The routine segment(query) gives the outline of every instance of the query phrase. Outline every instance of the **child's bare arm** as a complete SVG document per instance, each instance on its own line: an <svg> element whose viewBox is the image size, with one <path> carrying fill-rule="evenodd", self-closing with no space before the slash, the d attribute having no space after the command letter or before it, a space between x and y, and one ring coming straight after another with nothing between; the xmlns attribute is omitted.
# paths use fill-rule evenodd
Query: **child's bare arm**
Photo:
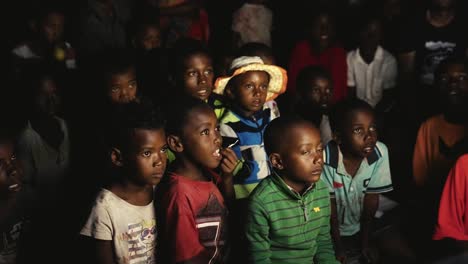
<svg viewBox="0 0 468 264"><path fill-rule="evenodd" d="M341 262L341 263L345 263L346 261L346 255L343 248L341 241L340 233L339 228L339 224L337 212L336 201L335 197L330 199L331 213L330 221L331 227L331 233L335 248L335 254L337 258L337 260Z"/></svg>
<svg viewBox="0 0 468 264"><path fill-rule="evenodd" d="M97 263L102 264L115 264L113 253L112 242L111 240L98 240L96 239L94 240L96 252L96 259Z"/></svg>
<svg viewBox="0 0 468 264"><path fill-rule="evenodd" d="M229 147L221 150L221 155L224 156L220 166L222 174L222 180L221 191L225 199L229 205L235 200L235 194L233 184L233 175L234 171L239 163L236 153Z"/></svg>
<svg viewBox="0 0 468 264"><path fill-rule="evenodd" d="M369 255L369 237L373 219L379 204L379 194L367 193L364 198L364 205L360 223L361 240L362 252L364 256L370 261L372 261L372 256Z"/></svg>

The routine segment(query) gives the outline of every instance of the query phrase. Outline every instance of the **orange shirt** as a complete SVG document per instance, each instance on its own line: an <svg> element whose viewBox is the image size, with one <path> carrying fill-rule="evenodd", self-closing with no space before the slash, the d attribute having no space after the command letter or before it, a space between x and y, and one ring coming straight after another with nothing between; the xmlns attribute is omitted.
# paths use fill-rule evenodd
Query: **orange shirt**
<svg viewBox="0 0 468 264"><path fill-rule="evenodd" d="M446 176L458 157L462 154L466 145L463 140L467 131L468 126L464 125L448 123L441 114L430 118L421 125L418 132L413 158L413 175L415 183L421 187L430 184L442 185Z"/></svg>

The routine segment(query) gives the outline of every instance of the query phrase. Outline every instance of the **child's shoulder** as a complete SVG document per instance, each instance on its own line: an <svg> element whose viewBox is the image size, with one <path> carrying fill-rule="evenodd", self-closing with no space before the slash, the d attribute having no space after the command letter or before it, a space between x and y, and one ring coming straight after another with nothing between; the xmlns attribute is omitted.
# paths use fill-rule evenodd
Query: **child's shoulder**
<svg viewBox="0 0 468 264"><path fill-rule="evenodd" d="M252 192L249 197L250 200L252 200L260 202L264 202L270 198L271 198L272 194L273 194L277 193L274 182L273 183L272 176L268 176L260 181L259 183Z"/></svg>

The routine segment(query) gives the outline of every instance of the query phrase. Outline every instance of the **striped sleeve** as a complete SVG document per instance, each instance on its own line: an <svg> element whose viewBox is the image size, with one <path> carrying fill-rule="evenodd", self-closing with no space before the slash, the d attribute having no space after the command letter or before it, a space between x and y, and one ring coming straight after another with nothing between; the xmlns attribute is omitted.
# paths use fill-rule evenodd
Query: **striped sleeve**
<svg viewBox="0 0 468 264"><path fill-rule="evenodd" d="M249 203L247 215L247 220L246 235L248 243L248 249L249 257L251 261L250 263L261 264L266 264L271 263L271 257L272 253L270 248L271 246L271 242L269 236L269 231L268 216L267 212L258 202L254 200L250 200Z"/></svg>
<svg viewBox="0 0 468 264"><path fill-rule="evenodd" d="M379 158L376 162L375 168L371 178L368 187L367 185L366 193L383 193L388 192L393 190L389 164L389 160L388 151L387 147L382 143L378 142L376 146L376 151L378 152Z"/></svg>

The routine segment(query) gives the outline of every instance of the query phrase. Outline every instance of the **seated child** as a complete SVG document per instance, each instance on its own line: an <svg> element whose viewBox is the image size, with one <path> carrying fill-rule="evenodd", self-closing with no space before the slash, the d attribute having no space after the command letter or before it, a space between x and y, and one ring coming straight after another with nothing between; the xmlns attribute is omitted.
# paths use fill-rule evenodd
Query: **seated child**
<svg viewBox="0 0 468 264"><path fill-rule="evenodd" d="M138 87L135 64L135 61L132 54L126 50L110 50L104 54L102 61L101 75L102 85L104 89L106 103L114 106L119 105L126 104L133 101L139 101L140 92L138 91Z"/></svg>
<svg viewBox="0 0 468 264"><path fill-rule="evenodd" d="M70 143L68 125L66 121L59 117L61 106L60 88L55 71L46 65L41 64L37 67L31 68L31 72L24 79L24 94L27 99L26 104L28 108L26 112L27 122L25 127L19 137L17 150L18 158L21 162L24 173L24 180L27 185L31 187L37 197L42 198L52 198L56 194L67 175L70 163Z"/></svg>
<svg viewBox="0 0 468 264"><path fill-rule="evenodd" d="M168 174L158 188L157 195L157 208L159 243L158 253L160 253L159 263L226 263L227 253L227 209L225 204L233 198L232 173L238 162L235 153L229 148L223 148L217 119L212 109L204 102L192 97L176 98L178 107L171 109L167 125L167 140L169 147L176 156L175 160L168 169ZM216 173L214 169L219 169L221 174Z"/></svg>
<svg viewBox="0 0 468 264"><path fill-rule="evenodd" d="M264 64L269 65L276 65L276 60L272 48L267 45L263 43L253 42L249 42L240 47L238 53L238 57L245 56L257 56L261 58ZM266 107L270 108L272 113L273 111L276 116L280 116L280 111L278 105L275 100L268 100L265 104Z"/></svg>
<svg viewBox="0 0 468 264"><path fill-rule="evenodd" d="M328 189L325 183L320 179L323 165L323 149L318 129L309 122L301 119L280 117L270 122L265 131L265 148L272 165L272 174L261 181L250 195L247 216L247 227L246 232L251 263L339 263L336 259L330 232L330 215L331 210Z"/></svg>
<svg viewBox="0 0 468 264"><path fill-rule="evenodd" d="M143 51L148 52L154 49L161 48L161 30L157 22L149 21L136 22L134 35L132 41L133 46L139 51Z"/></svg>
<svg viewBox="0 0 468 264"><path fill-rule="evenodd" d="M465 252L468 244L468 220L467 216L468 210L467 194L468 180L468 154L465 154L458 159L455 165L451 170L447 178L440 202L438 219L433 239L436 240L440 240L444 239L453 242L450 249L453 253L458 254Z"/></svg>
<svg viewBox="0 0 468 264"><path fill-rule="evenodd" d="M325 148L324 163L325 163L322 178L326 182L330 192L332 211L332 235L334 240L337 257L350 260L361 257L368 261L376 261L375 252L371 250L371 226L374 220L374 216L379 206L379 195L393 190L390 172L387 147L377 140L377 127L373 108L367 103L358 99L351 99L336 103L331 115L331 124L335 141L330 141Z"/></svg>
<svg viewBox="0 0 468 264"><path fill-rule="evenodd" d="M32 201L29 196L27 190L23 184L23 176L21 167L14 153L15 141L19 132L12 128L12 123L6 122L7 126L0 128L0 227L2 239L0 243L0 262L5 264L24 263L19 261L25 257L20 256L23 244L25 232L27 232L32 207L31 206Z"/></svg>
<svg viewBox="0 0 468 264"><path fill-rule="evenodd" d="M322 9L318 9L317 13L310 18L311 22L306 25L310 27L308 31L308 38L297 43L293 49L289 60L288 73L289 80L288 89L288 93L295 92L297 77L301 69L309 65L320 65L329 71L332 77L334 89L332 98L332 102L336 102L348 96L348 91L346 82L347 74L346 52L335 39L335 29L334 16L326 10Z"/></svg>
<svg viewBox="0 0 468 264"><path fill-rule="evenodd" d="M250 57L244 56L235 59L232 63L231 68L231 76L218 78L215 84L215 92L225 96L228 107L227 112L221 120L221 134L226 144L232 144L238 142L233 148L239 158L244 159L244 165L242 170L236 173L234 179L236 199L247 198L250 193L258 183L262 179L269 175L268 159L263 146L263 133L266 126L270 121L277 117L269 108L263 108L266 101L272 100L285 91L287 80L286 71L278 66L270 65L265 65L259 57Z"/></svg>
<svg viewBox="0 0 468 264"><path fill-rule="evenodd" d="M92 242L96 255L96 263L155 263L156 229L156 221L153 203L153 194L154 188L160 181L164 173L167 159L166 155L167 143L163 123L160 116L154 111L136 103L126 104L123 110L118 116L114 116L112 131L109 131L111 147L109 158L112 164L111 183L103 188L98 195L93 208L86 223L79 234L92 238Z"/></svg>
<svg viewBox="0 0 468 264"><path fill-rule="evenodd" d="M375 17L367 15L362 20L360 28L360 39L358 48L347 53L347 57L348 73L347 84L349 88L349 93L354 96L365 101L374 107L383 99L387 100L392 90L396 86L397 76L397 63L395 57L380 46L382 39L382 26L380 20Z"/></svg>
<svg viewBox="0 0 468 264"><path fill-rule="evenodd" d="M442 113L434 116L422 123L419 129L414 149L413 160L413 175L416 185L426 193L431 196L434 202L438 202L443 185L450 169L454 164L457 159L465 150L468 143L466 137L468 130L467 116L468 92L468 64L464 59L450 58L441 63L436 73L436 82L442 105Z"/></svg>
<svg viewBox="0 0 468 264"><path fill-rule="evenodd" d="M202 42L191 39L179 39L176 43L173 49L172 62L172 78L174 83L175 89L173 96L188 95L206 102L213 108L218 119L219 119L225 114L225 109L222 97L217 94L212 93L214 81L214 70L212 56L209 51Z"/></svg>
<svg viewBox="0 0 468 264"><path fill-rule="evenodd" d="M303 69L300 72L297 79L297 86L296 88L297 92L295 101L293 105L293 113L311 122L316 126L320 128L321 138L324 145L326 145L332 138L332 134L329 121L329 116L328 116L330 101L333 91L333 86L330 74L323 68L319 66L308 66Z"/></svg>
<svg viewBox="0 0 468 264"><path fill-rule="evenodd" d="M19 68L16 70L21 70L22 64L31 61L54 61L64 66L64 68L71 69L76 68L75 53L70 43L63 40L64 35L65 17L63 12L56 7L45 4L45 6L41 7L37 13L37 16L30 21L32 36L27 40L25 42L18 45L12 50L13 57L14 57Z"/></svg>

